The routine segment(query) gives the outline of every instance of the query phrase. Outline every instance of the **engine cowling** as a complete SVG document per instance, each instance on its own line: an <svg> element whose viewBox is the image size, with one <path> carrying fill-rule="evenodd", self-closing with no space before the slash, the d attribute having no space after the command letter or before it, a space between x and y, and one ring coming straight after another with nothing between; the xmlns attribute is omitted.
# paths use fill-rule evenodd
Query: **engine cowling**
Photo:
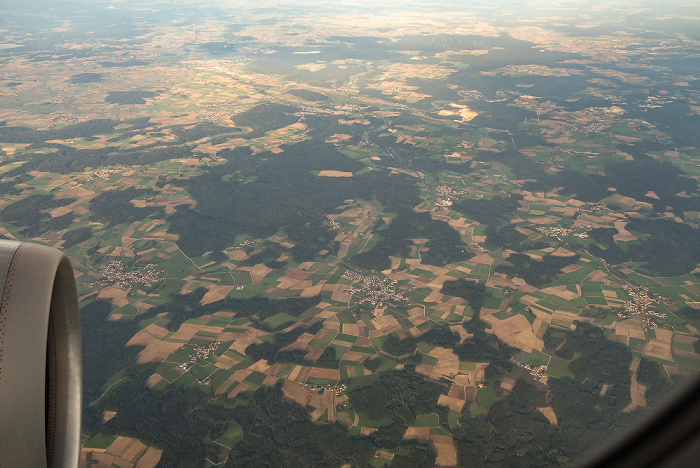
<svg viewBox="0 0 700 468"><path fill-rule="evenodd" d="M0 467L77 467L79 458L82 385L82 357L78 300L73 270L69 259L56 249L34 244L1 240L0 245L0 291L2 295L0 306Z"/></svg>

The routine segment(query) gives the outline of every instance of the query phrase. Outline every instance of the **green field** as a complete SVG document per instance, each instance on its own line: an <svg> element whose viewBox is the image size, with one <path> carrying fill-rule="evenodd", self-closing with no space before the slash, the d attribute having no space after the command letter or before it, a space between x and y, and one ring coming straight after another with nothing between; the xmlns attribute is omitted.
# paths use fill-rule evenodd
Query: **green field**
<svg viewBox="0 0 700 468"><path fill-rule="evenodd" d="M488 409L495 404L496 400L496 395L494 390L491 385L485 385L484 387L479 389L476 400L477 404L484 409Z"/></svg>
<svg viewBox="0 0 700 468"><path fill-rule="evenodd" d="M417 415L414 425L416 427L429 427L434 428L439 427L439 418L437 414L427 414L425 415Z"/></svg>

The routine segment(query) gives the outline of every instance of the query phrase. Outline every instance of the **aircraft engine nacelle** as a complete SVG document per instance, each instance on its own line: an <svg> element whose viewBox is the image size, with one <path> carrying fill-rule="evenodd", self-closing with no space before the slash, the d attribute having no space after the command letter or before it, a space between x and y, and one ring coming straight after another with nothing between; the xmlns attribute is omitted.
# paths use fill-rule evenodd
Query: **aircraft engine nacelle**
<svg viewBox="0 0 700 468"><path fill-rule="evenodd" d="M34 244L1 240L0 245L0 292L2 296L0 304L0 467L77 467L79 458L82 378L82 363L79 308L73 269L68 258L58 250Z"/></svg>

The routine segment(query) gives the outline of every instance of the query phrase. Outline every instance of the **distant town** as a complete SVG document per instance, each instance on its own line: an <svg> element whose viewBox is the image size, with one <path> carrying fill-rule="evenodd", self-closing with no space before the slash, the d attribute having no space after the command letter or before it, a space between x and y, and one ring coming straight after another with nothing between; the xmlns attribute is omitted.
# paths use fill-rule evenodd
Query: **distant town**
<svg viewBox="0 0 700 468"><path fill-rule="evenodd" d="M100 279L90 284L90 287L103 287L108 284L113 284L119 288L129 290L133 284L140 284L144 286L149 287L161 281L165 275L165 270L161 269L157 269L155 265L149 264L141 268L136 269L126 270L124 263L120 260L113 260L99 269Z"/></svg>
<svg viewBox="0 0 700 468"><path fill-rule="evenodd" d="M342 277L353 281L362 283L362 287L351 287L345 291L350 294L361 292L364 296L357 301L358 304L367 303L380 307L390 305L395 305L400 301L406 300L405 295L395 289L397 281L379 277L375 275L366 276L352 270L348 270L343 273Z"/></svg>

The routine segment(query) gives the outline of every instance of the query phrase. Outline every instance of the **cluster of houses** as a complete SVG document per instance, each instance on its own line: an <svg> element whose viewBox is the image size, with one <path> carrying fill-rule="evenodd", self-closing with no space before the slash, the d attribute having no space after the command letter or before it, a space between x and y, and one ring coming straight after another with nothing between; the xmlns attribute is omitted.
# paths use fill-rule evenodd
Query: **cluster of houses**
<svg viewBox="0 0 700 468"><path fill-rule="evenodd" d="M232 115L230 112L220 111L209 111L197 117L197 120L207 122L215 122L230 119Z"/></svg>
<svg viewBox="0 0 700 468"><path fill-rule="evenodd" d="M593 204L589 204L585 205L579 209L579 211L584 212L592 212L604 210L609 210L609 208L606 203L602 202L597 202Z"/></svg>
<svg viewBox="0 0 700 468"><path fill-rule="evenodd" d="M130 168L124 167L120 167L115 169L102 169L96 170L89 174L83 177L84 180L89 181L99 179L107 179L114 174L126 172L130 170Z"/></svg>
<svg viewBox="0 0 700 468"><path fill-rule="evenodd" d="M546 373L547 367L546 365L540 365L532 366L529 364L521 364L522 367L528 370L529 370L531 375L538 379L545 377Z"/></svg>
<svg viewBox="0 0 700 468"><path fill-rule="evenodd" d="M161 281L165 275L165 270L157 270L153 264L149 264L142 268L129 271L125 271L125 266L121 260L113 260L99 270L100 276L99 280L90 284L90 287L104 286L111 283L122 289L130 290L132 283L137 283L149 287Z"/></svg>
<svg viewBox="0 0 700 468"><path fill-rule="evenodd" d="M586 231L582 231L579 229L574 229L557 226L553 227L538 227L537 230L542 233L548 236L559 238L561 236L571 236L579 238L585 238L589 237Z"/></svg>
<svg viewBox="0 0 700 468"><path fill-rule="evenodd" d="M245 81L252 80L253 76L235 71L240 64L235 61L223 59L204 59L202 60L190 60L182 62L187 69L203 69L209 71L226 74L234 78Z"/></svg>
<svg viewBox="0 0 700 468"><path fill-rule="evenodd" d="M658 326L652 319L652 317L665 318L666 314L651 309L659 300L649 295L649 291L647 287L632 287L624 284L623 289L630 295L631 300L625 302L622 310L618 312L618 318L623 319L642 314L644 315L641 322L641 326L645 330L658 328Z"/></svg>
<svg viewBox="0 0 700 468"><path fill-rule="evenodd" d="M293 115L301 117L305 117L308 115L322 115L343 116L347 116L349 112L344 109L331 109L313 106L303 106L301 111L294 113Z"/></svg>
<svg viewBox="0 0 700 468"><path fill-rule="evenodd" d="M310 389L312 391L330 391L334 392L335 396L338 396L347 389L347 384L342 383L338 385L330 386L332 385L322 385L303 383L301 387Z"/></svg>
<svg viewBox="0 0 700 468"><path fill-rule="evenodd" d="M464 194L466 191L456 191L451 187L443 185L435 187L435 192L438 197L436 203L437 206L451 206L453 202L457 200L459 196Z"/></svg>
<svg viewBox="0 0 700 468"><path fill-rule="evenodd" d="M52 125L66 125L89 121L89 117L85 116L69 116L63 115L52 120ZM51 103L55 103L58 104L61 99L57 97L51 99L51 101L56 101ZM4 92L0 92L0 95L9 95Z"/></svg>
<svg viewBox="0 0 700 468"><path fill-rule="evenodd" d="M190 360L183 363L178 367L182 368L185 371L187 371L193 366L201 359L205 359L211 355L218 348L221 343L220 341L216 341L205 346L195 346L193 354L189 356Z"/></svg>
<svg viewBox="0 0 700 468"><path fill-rule="evenodd" d="M594 122L585 126L581 129L583 133L598 133L603 131L607 129L610 125L607 124L602 122Z"/></svg>
<svg viewBox="0 0 700 468"><path fill-rule="evenodd" d="M641 325L643 330L646 331L650 329L654 329L654 330L658 328L658 324L652 320L650 316L646 316L641 320Z"/></svg>
<svg viewBox="0 0 700 468"><path fill-rule="evenodd" d="M359 304L368 302L376 306L394 305L397 301L407 300L403 293L399 292L395 289L397 280L383 279L375 275L366 276L351 270L347 270L341 277L354 281L363 283L360 288L354 287L349 288L346 292L352 294L359 292L365 295L357 302Z"/></svg>

